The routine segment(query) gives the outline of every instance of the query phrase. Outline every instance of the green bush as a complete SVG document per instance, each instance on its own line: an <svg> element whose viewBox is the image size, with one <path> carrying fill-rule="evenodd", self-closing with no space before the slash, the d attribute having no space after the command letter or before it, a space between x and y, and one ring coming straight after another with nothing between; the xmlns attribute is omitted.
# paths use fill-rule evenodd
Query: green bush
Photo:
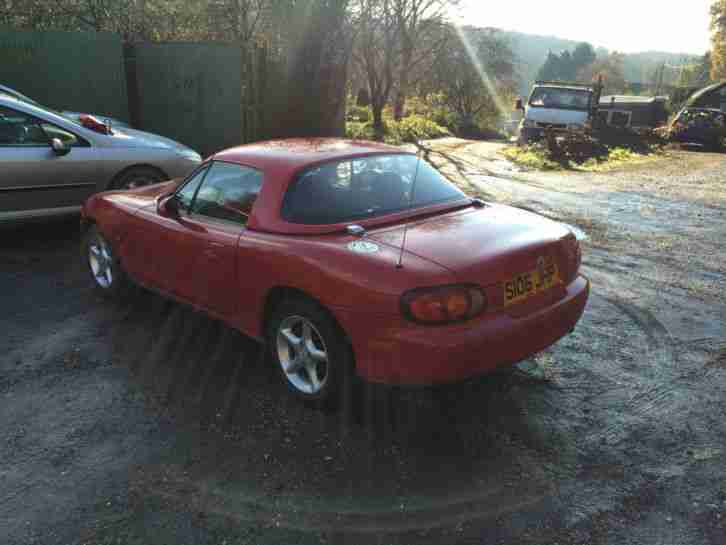
<svg viewBox="0 0 726 545"><path fill-rule="evenodd" d="M351 139L360 140L375 140L375 132L371 122L346 121L346 137Z"/></svg>
<svg viewBox="0 0 726 545"><path fill-rule="evenodd" d="M594 138L588 135L572 133L561 135L550 134L541 141L527 146L513 146L503 149L502 154L511 161L522 166L538 170L577 169L595 171L606 169L641 160L656 153L661 149L659 138L649 131L638 134L633 131L626 133L621 130L597 133L603 138Z"/></svg>
<svg viewBox="0 0 726 545"><path fill-rule="evenodd" d="M433 93L423 97L414 96L407 99L405 110L406 116L399 121L394 120L390 106L383 111L385 129L384 141L392 143L413 142L417 140L435 138L456 134L463 137L485 139L499 138L503 136L496 127L497 118L482 114L473 121L465 123L446 104L443 93ZM349 96L347 101L346 120L347 124L346 133L348 137L365 139L374 138L374 132L371 126L373 118L371 108L367 106L359 106L354 96Z"/></svg>
<svg viewBox="0 0 726 545"><path fill-rule="evenodd" d="M428 118L418 114L411 114L398 121L394 119L391 111L387 108L383 113L384 131L384 142L396 145L404 143L450 136L451 132L445 127ZM346 138L372 140L376 138L371 115L368 119L360 120L358 116L352 115L349 108L346 124Z"/></svg>
<svg viewBox="0 0 726 545"><path fill-rule="evenodd" d="M452 132L457 132L457 116L445 105L443 93L430 94L425 97L412 97L407 100L406 105L406 112L411 115L423 117L430 120L439 125L448 129Z"/></svg>
<svg viewBox="0 0 726 545"><path fill-rule="evenodd" d="M372 120L372 113L370 107L359 106L355 104L349 105L346 114L346 118L348 121L365 123Z"/></svg>
<svg viewBox="0 0 726 545"><path fill-rule="evenodd" d="M415 142L421 140L439 138L452 135L451 132L446 128L427 118L417 115L410 115L397 122L393 120L388 121L386 125L388 138L397 142Z"/></svg>

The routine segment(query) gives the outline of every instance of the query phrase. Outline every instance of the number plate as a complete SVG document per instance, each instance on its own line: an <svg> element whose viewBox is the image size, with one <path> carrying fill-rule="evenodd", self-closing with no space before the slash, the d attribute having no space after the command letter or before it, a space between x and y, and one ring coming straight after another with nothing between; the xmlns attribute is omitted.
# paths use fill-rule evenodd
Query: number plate
<svg viewBox="0 0 726 545"><path fill-rule="evenodd" d="M504 306L507 307L516 304L525 300L529 297L543 292L561 282L557 266L551 258L539 258L537 269L517 275L510 280L504 283Z"/></svg>

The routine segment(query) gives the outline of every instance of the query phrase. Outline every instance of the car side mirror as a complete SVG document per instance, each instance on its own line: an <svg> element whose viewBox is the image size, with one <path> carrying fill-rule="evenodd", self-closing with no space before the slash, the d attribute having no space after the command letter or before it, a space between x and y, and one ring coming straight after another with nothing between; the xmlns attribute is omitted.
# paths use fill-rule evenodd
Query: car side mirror
<svg viewBox="0 0 726 545"><path fill-rule="evenodd" d="M175 194L172 194L164 199L160 200L158 208L160 214L168 217L177 218L180 216L180 204L179 200Z"/></svg>
<svg viewBox="0 0 726 545"><path fill-rule="evenodd" d="M519 111L520 110L524 110L523 102L521 98L517 98L515 104L515 110Z"/></svg>
<svg viewBox="0 0 726 545"><path fill-rule="evenodd" d="M52 138L51 143L51 147L56 156L63 156L68 154L72 149L64 143L58 138Z"/></svg>

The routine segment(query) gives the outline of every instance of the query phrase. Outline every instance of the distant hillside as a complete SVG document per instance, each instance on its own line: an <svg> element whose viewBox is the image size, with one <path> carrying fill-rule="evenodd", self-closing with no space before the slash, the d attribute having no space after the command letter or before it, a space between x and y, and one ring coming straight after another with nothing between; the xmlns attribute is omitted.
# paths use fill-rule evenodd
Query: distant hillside
<svg viewBox="0 0 726 545"><path fill-rule="evenodd" d="M565 50L572 50L581 42L550 36L543 36L510 31L500 31L510 42L519 62L519 71L522 82L520 93L524 94L528 93L539 69L546 59L548 52L559 53ZM663 83L674 83L679 74L679 66L698 61L698 56L652 51L630 54L626 54L624 62L624 73L626 81L633 83L649 83L653 81L656 73L665 65ZM610 51L591 43L595 49L598 55L607 55ZM475 34L483 29L468 27L467 31Z"/></svg>

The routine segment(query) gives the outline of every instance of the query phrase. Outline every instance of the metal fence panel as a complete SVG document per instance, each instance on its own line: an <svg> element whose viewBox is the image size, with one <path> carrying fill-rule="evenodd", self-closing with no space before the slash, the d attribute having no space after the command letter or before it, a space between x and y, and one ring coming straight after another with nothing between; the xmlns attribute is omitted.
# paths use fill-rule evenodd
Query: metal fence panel
<svg viewBox="0 0 726 545"><path fill-rule="evenodd" d="M55 109L97 113L128 121L128 108L121 39L118 35L107 33L96 33L49 31L36 32L0 30L0 83L16 90L43 104Z"/></svg>
<svg viewBox="0 0 726 545"><path fill-rule="evenodd" d="M221 44L187 43L138 44L127 52L127 62L133 62L136 68L137 104L132 107L139 119L139 125L146 130L164 135L184 143L206 156L222 149L241 144L243 140L241 65L242 58L239 47Z"/></svg>

